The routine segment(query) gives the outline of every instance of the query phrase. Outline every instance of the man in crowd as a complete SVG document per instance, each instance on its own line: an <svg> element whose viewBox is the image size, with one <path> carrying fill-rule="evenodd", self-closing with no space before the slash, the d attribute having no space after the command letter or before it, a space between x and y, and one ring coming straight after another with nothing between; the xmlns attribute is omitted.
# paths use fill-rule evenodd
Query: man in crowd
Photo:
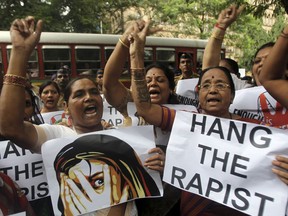
<svg viewBox="0 0 288 216"><path fill-rule="evenodd" d="M63 66L57 71L56 76L55 82L59 85L61 92L63 93L65 88L69 82L70 80L70 70L68 66L66 65Z"/></svg>
<svg viewBox="0 0 288 216"><path fill-rule="evenodd" d="M57 71L55 80L54 80L58 85L60 89L61 92L59 101L58 102L58 107L59 109L63 109L64 106L63 101L64 103L63 97L64 91L66 87L70 80L70 70L68 66L66 65L64 65Z"/></svg>
<svg viewBox="0 0 288 216"><path fill-rule="evenodd" d="M187 53L182 53L179 58L179 68L181 72L181 74L177 76L175 76L175 82L176 86L179 80L194 78L198 78L199 76L195 71L194 73L192 68L193 66L193 60L191 54Z"/></svg>
<svg viewBox="0 0 288 216"><path fill-rule="evenodd" d="M103 74L104 70L102 69L98 69L97 72L96 77L96 81L98 84L98 88L101 94L103 93L102 87L103 85Z"/></svg>

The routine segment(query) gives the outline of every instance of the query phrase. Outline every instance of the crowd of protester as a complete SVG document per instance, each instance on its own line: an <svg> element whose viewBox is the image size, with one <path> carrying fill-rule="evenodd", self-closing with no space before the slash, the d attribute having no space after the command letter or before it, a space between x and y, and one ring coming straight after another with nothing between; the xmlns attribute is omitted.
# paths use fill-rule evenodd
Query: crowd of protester
<svg viewBox="0 0 288 216"><path fill-rule="evenodd" d="M217 22L210 37L203 56L202 69L200 75L192 70L192 56L188 53L182 53L179 57L179 74L175 75L173 71L164 65L157 63L144 67L144 49L147 36L161 30L150 26L150 21L139 20L131 22L119 40L104 69L98 70L96 80L83 76L74 79L70 79L70 69L66 66L62 66L51 80L43 83L37 92L33 89L25 71L28 59L40 39L43 25L41 20L36 22L33 17L13 20L10 28L11 40L13 46L7 72L0 80L1 87L0 128L1 140L10 140L18 146L36 153L41 153L41 146L47 141L57 138L61 138L110 129L112 125L104 124L102 120L104 99L119 112L123 115L123 126L129 127L133 124L128 112L128 103L133 102L137 108L138 126L147 125L153 125L155 132L155 148L148 150L150 155L146 160L144 166L149 169L159 172L163 176L168 142L156 140L157 133L163 133L168 137L172 129L177 111L164 105L179 104L175 90L176 85L180 80L198 78L195 90L200 103L195 112L220 118L267 125L259 120L244 118L229 111L230 106L233 102L237 90L252 88L262 85L280 104L282 108L288 108L287 92L288 32L288 27L284 28L276 42L266 43L256 51L251 69L253 77L253 84L240 79L238 63L234 60L227 58L221 60L221 48L226 31L237 19L244 8L233 5L220 12ZM164 196L157 198L149 198L126 202L96 211L93 215L129 216L138 215L148 216L197 215L247 215L243 213L199 195L178 189L162 181L164 192ZM37 201L28 201L18 185L5 174L0 172L0 213L7 215L25 211L27 215L52 215L53 211L50 197ZM288 158L276 154L271 166L271 171L286 184L288 184ZM54 125L44 124L41 114L55 112L62 110L68 115L71 123ZM127 58L130 58L131 88L127 88L121 83L120 78ZM69 215L77 209L77 214L86 213L78 206L71 206L64 192L61 196L64 207L63 215ZM64 182L68 179L61 175L60 182ZM272 122L269 126L277 126ZM65 190L64 183L61 190ZM40 107L37 101L41 102Z"/></svg>

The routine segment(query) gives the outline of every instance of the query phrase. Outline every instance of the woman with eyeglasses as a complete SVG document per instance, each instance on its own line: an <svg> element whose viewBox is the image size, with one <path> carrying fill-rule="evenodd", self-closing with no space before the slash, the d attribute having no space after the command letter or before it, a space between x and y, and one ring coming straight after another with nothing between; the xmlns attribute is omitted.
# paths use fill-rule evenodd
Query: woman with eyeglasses
<svg viewBox="0 0 288 216"><path fill-rule="evenodd" d="M146 74L144 68L144 47L149 23L146 23L144 28L141 30L136 30L130 34L129 38L130 44L130 51L132 91L133 98L139 115L143 117L145 121L162 129L167 131L171 130L174 122L176 111L174 110L159 104L151 103L151 101L147 87ZM260 123L256 120L248 119L244 119L239 116L229 112L229 106L233 101L235 94L235 87L229 70L220 66L214 66L206 69L201 73L196 90L199 98L199 112L205 114L228 119L232 119L243 120L256 123ZM182 215L191 215L190 209L193 209L192 215L199 215L203 213L208 209L213 212L219 211L225 215L246 215L233 209L197 195L186 192L182 192L181 201L181 206L180 210ZM205 210L192 203L203 204ZM188 204L189 208L185 205L186 202Z"/></svg>
<svg viewBox="0 0 288 216"><path fill-rule="evenodd" d="M286 129L288 128L288 117L287 106L284 101L287 100L286 92L278 88L284 87L283 83L287 83L287 78L285 73L287 70L285 55L287 50L286 42L288 37L288 26L282 31L275 47L275 42L269 42L264 44L257 49L253 57L251 70L253 78L253 87L264 86L266 90L264 90L259 96L257 101L259 113L263 118L265 124L271 126ZM237 18L244 8L242 6L237 8L235 4L220 12L216 25L205 49L203 59L203 68L219 65L224 66L222 60L220 61L220 55L222 43L227 29ZM277 156L273 163L278 169L273 168L273 172L277 174L284 183L288 184L288 175L286 171L288 168L288 158ZM277 91L279 95L275 94Z"/></svg>
<svg viewBox="0 0 288 216"><path fill-rule="evenodd" d="M214 29L205 49L203 57L203 68L220 65L228 68L223 60L224 59L220 60L221 47L227 28L235 22L237 18L242 11L244 6L237 7L236 5L232 5L224 10L220 13L216 24ZM258 106L254 108L257 109L257 115L263 120L263 124L279 128L284 129L288 128L288 113L285 108L270 95L266 90L260 87L258 88L251 89L251 91L263 91L258 93L259 95L255 102ZM268 57L275 43L273 42L268 42L259 47L255 53L254 57L253 57L251 70L253 78L252 86L247 85L238 79L235 79L239 81L234 82L236 90L241 88L262 86L261 80L258 80L262 73L262 69L267 57ZM268 73L272 73L271 68Z"/></svg>

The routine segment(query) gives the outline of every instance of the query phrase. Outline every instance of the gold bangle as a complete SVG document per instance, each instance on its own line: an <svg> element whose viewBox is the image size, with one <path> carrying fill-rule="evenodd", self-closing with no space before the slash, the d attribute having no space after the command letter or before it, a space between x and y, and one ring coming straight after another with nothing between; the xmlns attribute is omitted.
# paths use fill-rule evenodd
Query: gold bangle
<svg viewBox="0 0 288 216"><path fill-rule="evenodd" d="M3 83L4 84L9 85L13 85L23 87L25 88L27 85L27 78L25 77L20 76L11 74L7 74L4 76Z"/></svg>
<svg viewBox="0 0 288 216"><path fill-rule="evenodd" d="M119 42L125 47L129 49L129 46L123 42L121 38L119 38Z"/></svg>
<svg viewBox="0 0 288 216"><path fill-rule="evenodd" d="M145 68L132 68L134 69L130 69L132 75L133 74L140 74L140 73L145 75Z"/></svg>
<svg viewBox="0 0 288 216"><path fill-rule="evenodd" d="M213 33L211 36L211 38L214 38L218 40L223 40L225 38L222 36L220 36Z"/></svg>
<svg viewBox="0 0 288 216"><path fill-rule="evenodd" d="M225 35L225 31L221 30L222 29L215 28L213 32L212 33L211 37L219 40L223 40Z"/></svg>

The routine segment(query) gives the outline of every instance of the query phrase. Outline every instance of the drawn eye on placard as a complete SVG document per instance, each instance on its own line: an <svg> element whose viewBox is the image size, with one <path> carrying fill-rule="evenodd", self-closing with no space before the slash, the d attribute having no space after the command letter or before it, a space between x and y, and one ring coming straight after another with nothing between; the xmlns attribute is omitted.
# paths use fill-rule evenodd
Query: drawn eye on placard
<svg viewBox="0 0 288 216"><path fill-rule="evenodd" d="M54 161L54 167L60 190L58 201L58 208L64 215L71 213L71 209L83 209L75 214L86 213L99 209L124 202L131 199L140 198L151 196L159 196L160 192L155 182L145 169L140 159L134 150L129 144L118 138L110 135L98 134L82 136L64 147L59 151Z"/></svg>

